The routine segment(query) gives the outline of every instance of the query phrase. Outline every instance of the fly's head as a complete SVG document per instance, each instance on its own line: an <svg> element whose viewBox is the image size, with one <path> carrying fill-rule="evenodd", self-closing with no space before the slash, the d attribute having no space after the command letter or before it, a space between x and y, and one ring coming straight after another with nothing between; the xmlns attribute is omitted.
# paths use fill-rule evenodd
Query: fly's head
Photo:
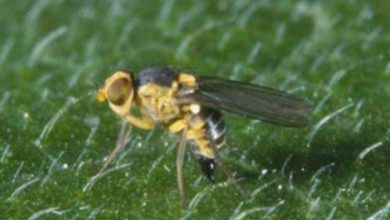
<svg viewBox="0 0 390 220"><path fill-rule="evenodd" d="M131 109L134 98L134 84L133 77L132 73L125 71L121 70L116 72L105 80L104 86L98 90L97 98L99 102L103 102L107 100L111 109L116 113L122 117L130 113L130 109Z"/></svg>

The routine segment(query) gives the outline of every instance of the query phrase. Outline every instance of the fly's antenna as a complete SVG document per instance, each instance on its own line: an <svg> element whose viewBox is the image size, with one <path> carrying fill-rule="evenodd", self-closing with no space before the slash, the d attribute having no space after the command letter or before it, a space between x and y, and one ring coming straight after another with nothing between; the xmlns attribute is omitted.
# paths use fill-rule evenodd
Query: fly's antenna
<svg viewBox="0 0 390 220"><path fill-rule="evenodd" d="M97 80L93 80L93 82L92 82L95 88L95 91L98 91L100 88L101 87Z"/></svg>

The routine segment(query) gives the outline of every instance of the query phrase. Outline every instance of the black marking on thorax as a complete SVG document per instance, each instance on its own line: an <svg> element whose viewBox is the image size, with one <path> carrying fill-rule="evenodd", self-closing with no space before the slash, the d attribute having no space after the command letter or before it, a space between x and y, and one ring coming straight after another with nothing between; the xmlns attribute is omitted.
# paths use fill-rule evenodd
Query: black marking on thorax
<svg viewBox="0 0 390 220"><path fill-rule="evenodd" d="M155 67L150 67L142 70L139 75L138 77L139 85L141 86L150 83L154 83L158 85L166 87L170 87L173 81L177 80L177 73L171 69L167 67L162 67L159 66Z"/></svg>

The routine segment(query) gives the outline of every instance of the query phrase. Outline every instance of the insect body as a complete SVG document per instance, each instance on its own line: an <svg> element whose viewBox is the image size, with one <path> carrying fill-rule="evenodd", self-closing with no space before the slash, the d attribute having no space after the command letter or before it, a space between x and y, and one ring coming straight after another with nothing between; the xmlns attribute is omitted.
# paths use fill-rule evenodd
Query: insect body
<svg viewBox="0 0 390 220"><path fill-rule="evenodd" d="M164 126L168 132L181 134L182 138L178 149L177 164L177 171L180 196L183 203L184 197L182 175L182 168L185 146L187 141L198 159L202 171L208 179L212 182L216 162L231 177L230 173L221 161L218 153L225 142L225 126L221 112L225 110L241 115L288 127L305 127L308 123L308 119L301 114L310 111L310 106L303 100L295 96L278 90L251 84L205 77L199 77L183 72L178 72L166 67L150 67L141 71L137 78L131 73L126 71L119 71L106 79L104 87L99 90L97 98L101 101L108 100L110 108L117 114L129 123L137 127L148 130L153 128L156 124ZM134 113L135 106L140 110L138 115Z"/></svg>

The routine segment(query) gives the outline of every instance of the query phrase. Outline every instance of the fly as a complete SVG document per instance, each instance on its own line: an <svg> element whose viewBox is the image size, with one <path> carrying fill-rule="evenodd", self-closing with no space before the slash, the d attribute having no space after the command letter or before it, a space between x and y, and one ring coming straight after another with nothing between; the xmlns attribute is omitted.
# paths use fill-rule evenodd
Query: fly
<svg viewBox="0 0 390 220"><path fill-rule="evenodd" d="M226 130L223 118L222 111L227 111L243 116L287 127L306 127L310 121L303 115L311 111L311 106L302 99L294 95L274 89L253 84L207 77L199 77L187 72L178 72L166 67L150 67L141 71L137 78L132 72L121 70L107 78L103 87L99 89L97 97L100 102L107 100L111 109L125 121L129 124L142 129L151 130L158 124L164 126L167 131L181 135L177 153L176 165L179 194L182 205L184 206L184 191L182 170L186 145L188 143L199 162L201 170L209 181L214 182L214 173L216 166L220 167L230 180L233 180L233 175L222 162L219 152L225 143L225 134ZM102 169L104 169L120 150L121 144L117 145ZM236 182L232 181L236 188L243 194L245 193ZM140 111L139 115L134 114L135 107Z"/></svg>

